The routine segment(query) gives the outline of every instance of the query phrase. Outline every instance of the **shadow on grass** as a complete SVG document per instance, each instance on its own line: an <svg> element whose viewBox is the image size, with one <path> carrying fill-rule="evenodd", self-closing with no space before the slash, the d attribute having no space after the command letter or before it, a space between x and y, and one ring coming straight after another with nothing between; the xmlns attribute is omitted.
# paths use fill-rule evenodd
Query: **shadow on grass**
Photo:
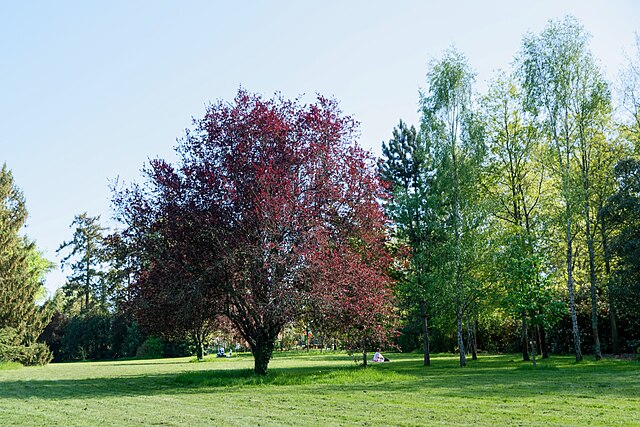
<svg viewBox="0 0 640 427"><path fill-rule="evenodd" d="M422 367L416 358L398 354L391 363L373 365L366 369L354 366L337 366L330 362L310 367L271 368L267 376L256 376L251 369L217 369L187 372L155 374L125 377L104 377L83 379L41 380L0 380L0 399L12 398L69 399L89 399L105 397L165 395L191 393L222 393L244 388L299 386L316 389L322 393L362 393L373 389L387 392L418 393L428 391L431 395L505 399L516 397L534 397L543 394L559 394L586 398L607 395L632 398L640 396L640 365L628 363L570 364L563 359L554 364L539 365L537 369L504 357L487 357L483 360L472 362L464 369L457 368L457 359L446 357L435 359L431 367ZM159 360L158 364L167 364Z"/></svg>

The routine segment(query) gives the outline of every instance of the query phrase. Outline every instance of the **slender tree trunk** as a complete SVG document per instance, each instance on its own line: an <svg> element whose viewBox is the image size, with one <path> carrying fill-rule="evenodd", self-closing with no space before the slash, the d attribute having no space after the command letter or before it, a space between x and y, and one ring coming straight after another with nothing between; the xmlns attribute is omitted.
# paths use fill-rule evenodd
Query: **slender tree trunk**
<svg viewBox="0 0 640 427"><path fill-rule="evenodd" d="M539 326L540 342L540 348L543 360L544 359L549 359L549 355L547 346L546 337L546 332L543 324Z"/></svg>
<svg viewBox="0 0 640 427"><path fill-rule="evenodd" d="M362 348L363 366L366 367L367 367L367 352L366 345L366 341L363 337L362 344Z"/></svg>
<svg viewBox="0 0 640 427"><path fill-rule="evenodd" d="M616 318L617 316L617 312L615 303L611 294L611 290L609 290L609 295L610 317L611 329L612 339L612 352L617 355L621 355L619 344L618 331ZM611 289L611 286L608 287Z"/></svg>
<svg viewBox="0 0 640 427"><path fill-rule="evenodd" d="M423 360L424 366L429 366L430 364L429 336L428 335L428 323L426 305L426 303L423 299L420 303L420 307L422 320L423 347Z"/></svg>
<svg viewBox="0 0 640 427"><path fill-rule="evenodd" d="M522 316L522 327L521 331L522 345L522 353L523 361L530 361L529 350L528 327L527 317L524 313Z"/></svg>
<svg viewBox="0 0 640 427"><path fill-rule="evenodd" d="M531 349L533 366L535 367L537 366L536 357L536 347L535 340L532 340L531 343Z"/></svg>
<svg viewBox="0 0 640 427"><path fill-rule="evenodd" d="M568 246L567 251L567 272L568 276L567 283L569 294L573 336L576 361L578 362L582 361L582 355L581 351L579 327L578 326L576 309L575 304L575 300L573 276L572 262L573 260L571 230L571 223L568 203L567 206L567 242Z"/></svg>
<svg viewBox="0 0 640 427"><path fill-rule="evenodd" d="M588 201L585 201L585 231L588 249L589 259L590 294L591 300L591 307L592 317L591 322L594 341L594 353L596 361L602 359L601 348L598 330L597 303L597 288L595 266L595 254L593 238L591 231L591 225ZM585 183L585 188L589 185Z"/></svg>
<svg viewBox="0 0 640 427"><path fill-rule="evenodd" d="M460 363L460 367L466 367L466 356L464 343L463 336L462 322L463 314L462 305L458 300L457 305L457 336L459 349Z"/></svg>
<svg viewBox="0 0 640 427"><path fill-rule="evenodd" d="M477 334L478 322L477 317L474 318L473 331L473 345L472 360L477 360L477 354L478 350L477 341Z"/></svg>
<svg viewBox="0 0 640 427"><path fill-rule="evenodd" d="M477 360L477 355L475 346L474 333L474 326L470 315L467 315L468 338L468 346L470 350L472 356L472 360Z"/></svg>
<svg viewBox="0 0 640 427"><path fill-rule="evenodd" d="M477 354L475 344L475 337L474 324L471 319L472 318L468 311L467 316L467 354L471 354L473 360L477 360Z"/></svg>
<svg viewBox="0 0 640 427"><path fill-rule="evenodd" d="M466 354L468 355L473 352L472 337L473 339L472 332L472 326L469 313L467 311L467 322L466 320L467 328L467 341Z"/></svg>
<svg viewBox="0 0 640 427"><path fill-rule="evenodd" d="M91 278L90 273L90 264L89 249L87 249L86 262L86 267L85 288L85 311L88 311L89 302L90 286L90 282Z"/></svg>
<svg viewBox="0 0 640 427"><path fill-rule="evenodd" d="M559 164L562 170L563 189L562 194L565 204L566 235L567 249L567 285L569 296L570 309L576 361L578 362L582 361L579 327L578 326L575 299L573 275L573 254L571 228L572 224L571 217L571 209L569 187L571 152L570 147L569 124L569 112L565 107L563 120L564 144L564 154L562 151L559 139L555 133L555 123L554 126L554 137L558 154L558 158Z"/></svg>
<svg viewBox="0 0 640 427"><path fill-rule="evenodd" d="M607 288L610 319L611 334L612 348L612 352L617 355L620 354L619 345L617 323L616 319L617 317L617 313L614 296L612 290L610 260L611 258L607 235L606 222L603 214L599 213L601 225L601 236L604 255L606 279L607 281Z"/></svg>
<svg viewBox="0 0 640 427"><path fill-rule="evenodd" d="M454 241L454 269L455 291L457 315L457 335L460 359L460 367L466 367L466 356L463 335L463 330L462 326L463 316L462 298L463 288L461 269L461 233L460 229L461 225L460 212L459 190L458 165L456 148L457 130L457 122L451 121L451 153L453 176L453 206L454 210L453 215Z"/></svg>

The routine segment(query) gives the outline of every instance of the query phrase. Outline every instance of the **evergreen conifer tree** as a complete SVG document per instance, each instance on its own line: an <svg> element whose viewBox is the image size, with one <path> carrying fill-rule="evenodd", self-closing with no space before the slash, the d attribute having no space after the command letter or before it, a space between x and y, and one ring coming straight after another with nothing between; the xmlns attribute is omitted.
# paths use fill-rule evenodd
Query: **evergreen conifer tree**
<svg viewBox="0 0 640 427"><path fill-rule="evenodd" d="M50 353L46 345L35 343L48 321L48 310L35 304L38 297L42 295L43 286L42 282L44 274L51 265L36 248L35 244L19 233L28 217L23 194L13 181L13 176L5 164L0 172L0 359L14 360L26 364L40 364L49 362Z"/></svg>

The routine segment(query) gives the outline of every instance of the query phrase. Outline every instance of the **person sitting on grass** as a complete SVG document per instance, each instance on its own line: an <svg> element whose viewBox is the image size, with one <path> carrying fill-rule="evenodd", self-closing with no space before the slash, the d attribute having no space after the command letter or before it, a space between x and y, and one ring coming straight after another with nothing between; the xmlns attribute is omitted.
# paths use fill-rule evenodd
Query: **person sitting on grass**
<svg viewBox="0 0 640 427"><path fill-rule="evenodd" d="M388 362L389 360L389 359L385 357L380 353L380 349L378 349L374 355L373 360L373 362Z"/></svg>

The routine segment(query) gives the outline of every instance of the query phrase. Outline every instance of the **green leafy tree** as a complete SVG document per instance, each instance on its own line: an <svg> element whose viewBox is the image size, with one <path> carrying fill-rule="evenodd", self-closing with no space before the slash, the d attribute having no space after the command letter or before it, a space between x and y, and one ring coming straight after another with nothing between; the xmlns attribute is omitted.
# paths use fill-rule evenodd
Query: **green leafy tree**
<svg viewBox="0 0 640 427"><path fill-rule="evenodd" d="M625 144L623 140L607 140L600 141L597 155L594 159L592 170L594 178L592 186L593 205L596 211L592 215L595 219L594 232L598 237L598 243L601 259L598 268L601 278L600 283L605 286L607 300L611 339L611 351L615 354L620 354L619 337L617 322L616 286L617 276L612 273L612 264L615 264L611 246L612 239L616 239L621 230L620 223L615 222L611 210L613 205L609 202L618 189L615 167L620 160L627 158L630 154L630 147Z"/></svg>
<svg viewBox="0 0 640 427"><path fill-rule="evenodd" d="M576 95L572 100L575 117L577 136L577 155L581 181L585 239L587 245L589 264L589 276L592 318L592 331L594 342L594 353L597 361L602 358L598 326L597 296L598 292L598 280L596 271L595 228L597 224L597 213L594 209L596 201L596 189L599 180L605 180L612 171L612 164L604 162L612 148L608 142L606 132L611 119L611 104L608 86L589 52L585 52L582 61L577 68L577 75L574 82Z"/></svg>
<svg viewBox="0 0 640 427"><path fill-rule="evenodd" d="M611 121L611 105L609 88L588 47L589 36L579 22L573 17L567 17L560 21L551 21L539 36L529 35L524 39L521 63L521 69L529 109L537 114L546 131L551 150L555 152L555 172L560 184L560 192L565 212L567 283L569 295L576 360L582 360L579 330L576 316L574 282L574 249L580 242L573 242L582 227L588 260L588 280L590 288L592 334L594 341L594 353L597 360L601 358L601 349L598 326L598 283L595 241L597 221L598 200L607 197L597 192L606 189L606 182L611 175L612 164L609 160L612 147L608 140L607 130Z"/></svg>
<svg viewBox="0 0 640 427"><path fill-rule="evenodd" d="M635 52L627 57L627 66L622 70L620 78L620 96L623 109L627 116L625 123L622 124L622 132L625 138L633 143L635 147L636 154L640 154L640 34L636 34L635 43Z"/></svg>
<svg viewBox="0 0 640 427"><path fill-rule="evenodd" d="M573 17L567 17L561 21L550 21L547 26L540 35L529 34L524 37L520 62L521 66L520 70L526 97L526 107L533 113L537 115L545 131L555 158L554 171L560 183L560 193L564 206L564 226L565 230L567 285L572 323L572 327L576 360L581 362L582 358L579 327L576 314L574 274L574 243L575 213L579 208L582 197L576 190L579 183L575 181L577 138L575 101L582 97L581 88L577 83L582 77L585 71L585 64L590 58L587 48L587 37L581 25Z"/></svg>
<svg viewBox="0 0 640 427"><path fill-rule="evenodd" d="M522 348L523 360L529 360L528 324L540 313L548 294L548 289L543 289L541 277L541 261L537 255L542 249L539 237L542 224L540 211L545 168L539 160L540 146L539 130L534 120L522 109L522 93L515 78L502 74L492 82L488 93L483 100L484 119L486 124L487 162L484 179L485 187L492 206L491 212L496 220L497 263L500 267L497 272L497 279L504 289L504 301L510 310L522 320ZM543 321L535 325L540 337L540 344L543 355L547 356Z"/></svg>
<svg viewBox="0 0 640 427"><path fill-rule="evenodd" d="M39 306L35 303L42 297L44 276L52 266L36 248L35 244L20 234L27 217L24 195L13 181L13 176L4 164L0 172L0 358L16 360L24 364L44 364L50 360L49 349L44 345L36 342L48 322L50 314L47 306Z"/></svg>
<svg viewBox="0 0 640 427"><path fill-rule="evenodd" d="M630 158L619 161L615 168L615 175L618 186L617 190L608 200L603 210L603 214L612 228L617 231L612 237L610 246L612 254L613 263L612 282L611 291L614 295L620 317L624 319L632 332L631 338L637 341L640 337L637 332L640 328L640 319L638 315L640 311L640 187L640 160Z"/></svg>
<svg viewBox="0 0 640 427"><path fill-rule="evenodd" d="M478 178L484 152L482 129L472 108L472 83L475 77L464 56L454 49L449 49L441 60L432 62L427 75L427 89L420 97L422 116L422 133L433 149L439 198L438 203L443 210L445 243L439 247L439 273L442 283L450 283L456 315L457 327L457 337L461 366L466 366L466 354L463 336L463 320L466 308L472 300L475 293L471 290L477 282L473 279L472 266L478 258L475 250L478 236L474 234L481 229L482 213L479 209L479 193Z"/></svg>

